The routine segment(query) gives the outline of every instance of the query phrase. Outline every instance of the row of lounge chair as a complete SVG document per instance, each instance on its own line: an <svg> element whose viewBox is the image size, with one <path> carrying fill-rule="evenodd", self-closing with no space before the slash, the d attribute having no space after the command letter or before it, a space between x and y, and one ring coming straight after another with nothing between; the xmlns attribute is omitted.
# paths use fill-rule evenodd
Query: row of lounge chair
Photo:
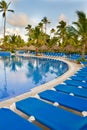
<svg viewBox="0 0 87 130"><path fill-rule="evenodd" d="M24 113L28 116L31 117L33 116L34 120L35 120L44 125L50 129L55 130L87 130L87 67L84 67L81 69L74 75L70 77L62 83L56 86L51 90L46 90L42 92L38 93L39 94L34 97L30 97L16 102L15 105L16 109ZM28 121L21 117L20 116L9 109L3 108L1 108L0 111L0 130L17 130L21 129L32 130L38 130L43 129L39 127L41 126L36 126L36 125ZM62 105L65 108L61 108ZM79 112L80 114L77 113Z"/></svg>
<svg viewBox="0 0 87 130"><path fill-rule="evenodd" d="M10 52L0 51L0 56L5 57L6 56L7 57L11 56L11 53Z"/></svg>

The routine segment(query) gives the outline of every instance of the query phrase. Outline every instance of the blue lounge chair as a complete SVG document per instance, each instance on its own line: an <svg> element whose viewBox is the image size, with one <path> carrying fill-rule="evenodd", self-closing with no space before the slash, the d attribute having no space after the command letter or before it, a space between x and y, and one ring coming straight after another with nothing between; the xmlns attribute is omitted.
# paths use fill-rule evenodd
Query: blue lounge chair
<svg viewBox="0 0 87 130"><path fill-rule="evenodd" d="M87 65L87 61L82 61L84 62L80 62L83 66Z"/></svg>
<svg viewBox="0 0 87 130"><path fill-rule="evenodd" d="M45 91L44 91L40 93L39 94L40 98L47 100L54 103L57 102L59 106L59 103L61 105L69 108L77 111L82 112L82 115L85 110L86 115L87 117L87 100L79 97L69 95L62 92L59 92L51 90L47 90Z"/></svg>
<svg viewBox="0 0 87 130"><path fill-rule="evenodd" d="M83 77L87 78L87 74L85 74L78 72L80 73L75 73L74 75Z"/></svg>
<svg viewBox="0 0 87 130"><path fill-rule="evenodd" d="M73 94L80 97L87 98L87 93L86 89L82 88L78 88L74 86L72 86L60 84L60 85L55 86L54 88L58 91L64 92L69 94Z"/></svg>
<svg viewBox="0 0 87 130"><path fill-rule="evenodd" d="M84 76L87 76L87 71L82 71L84 70L80 71L77 71L76 74L80 74Z"/></svg>
<svg viewBox="0 0 87 130"><path fill-rule="evenodd" d="M20 116L9 109L5 108L0 108L0 130L40 130L42 129L37 126L33 124L21 117Z"/></svg>
<svg viewBox="0 0 87 130"><path fill-rule="evenodd" d="M79 76L71 76L70 79L71 79L83 82L87 82L87 78Z"/></svg>
<svg viewBox="0 0 87 130"><path fill-rule="evenodd" d="M80 74L75 74L72 76L82 77L87 79L87 76L84 76Z"/></svg>
<svg viewBox="0 0 87 130"><path fill-rule="evenodd" d="M87 88L87 83L82 82L78 81L71 79L73 80L65 80L64 83L66 83L68 85L79 87L80 86L84 88Z"/></svg>
<svg viewBox="0 0 87 130"><path fill-rule="evenodd" d="M11 55L11 53L9 52L0 51L0 56L5 57L10 57Z"/></svg>
<svg viewBox="0 0 87 130"><path fill-rule="evenodd" d="M33 115L35 118L35 119L49 128L55 130L86 130L87 128L87 117L83 117L75 114L66 110L59 108L45 102L35 98L31 97L29 98L27 98L23 100L16 102L16 108L29 116Z"/></svg>
<svg viewBox="0 0 87 130"><path fill-rule="evenodd" d="M85 73L87 72L87 68L82 68L77 71L79 72L84 72L82 73L86 72Z"/></svg>

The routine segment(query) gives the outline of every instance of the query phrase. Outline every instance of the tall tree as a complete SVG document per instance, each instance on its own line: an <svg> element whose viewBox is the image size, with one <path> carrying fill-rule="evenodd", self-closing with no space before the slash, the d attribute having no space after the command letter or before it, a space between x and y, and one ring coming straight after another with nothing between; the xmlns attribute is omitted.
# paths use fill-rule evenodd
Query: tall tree
<svg viewBox="0 0 87 130"><path fill-rule="evenodd" d="M62 20L63 21L60 21L58 26L57 27L57 33L56 33L58 36L60 40L60 43L63 45L67 44L66 43L67 38L66 40L67 37L65 36L67 35L66 30L66 22Z"/></svg>
<svg viewBox="0 0 87 130"><path fill-rule="evenodd" d="M51 34L54 34L55 33L55 29L53 27L50 31L50 37L51 39Z"/></svg>
<svg viewBox="0 0 87 130"><path fill-rule="evenodd" d="M46 35L47 28L47 24L50 24L50 21L46 18L48 17L44 17L41 21L42 21L45 27L45 33Z"/></svg>
<svg viewBox="0 0 87 130"><path fill-rule="evenodd" d="M43 23L41 21L38 25L38 27L39 27L41 32L43 32Z"/></svg>
<svg viewBox="0 0 87 130"><path fill-rule="evenodd" d="M14 10L9 9L9 4L10 6L11 2L7 3L5 2L7 1L3 0L0 2L0 12L2 12L2 15L4 19L4 39L5 37L6 25L6 15L7 11L12 12L14 12Z"/></svg>
<svg viewBox="0 0 87 130"><path fill-rule="evenodd" d="M80 11L76 11L76 13L78 17L78 21L77 22L73 22L74 26L75 24L77 28L78 35L81 39L82 45L82 57L84 60L85 54L85 47L87 43L87 21L86 14L84 12Z"/></svg>
<svg viewBox="0 0 87 130"><path fill-rule="evenodd" d="M38 53L38 42L40 34L40 28L37 26L36 25L34 32L34 36L36 47L36 56Z"/></svg>
<svg viewBox="0 0 87 130"><path fill-rule="evenodd" d="M28 24L25 28L28 32L29 33L31 29L32 26Z"/></svg>

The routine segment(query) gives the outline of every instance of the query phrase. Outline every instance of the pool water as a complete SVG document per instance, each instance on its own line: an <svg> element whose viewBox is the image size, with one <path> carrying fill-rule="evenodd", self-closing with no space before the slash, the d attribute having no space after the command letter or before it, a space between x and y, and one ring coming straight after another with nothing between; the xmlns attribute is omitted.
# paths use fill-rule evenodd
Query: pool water
<svg viewBox="0 0 87 130"><path fill-rule="evenodd" d="M14 57L10 57L6 58L7 57L0 58L0 101L2 101L16 96L24 93L27 92L31 91L31 89L35 87L50 81L56 78L64 73L68 70L68 65L65 63L61 61L49 59L36 58L30 57L27 58L23 57L18 57L12 56Z"/></svg>

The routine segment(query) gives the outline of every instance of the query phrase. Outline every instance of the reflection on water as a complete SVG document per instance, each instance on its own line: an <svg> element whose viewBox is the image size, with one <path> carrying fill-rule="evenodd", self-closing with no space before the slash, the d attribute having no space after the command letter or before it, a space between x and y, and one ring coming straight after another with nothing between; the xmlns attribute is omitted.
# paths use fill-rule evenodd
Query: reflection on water
<svg viewBox="0 0 87 130"><path fill-rule="evenodd" d="M60 61L53 60L49 59L43 59L28 57L30 58L18 57L12 56L14 57L6 58L0 58L0 76L1 74L0 81L0 101L10 98L15 96L29 91L33 88L49 81L50 81L55 78L61 75L65 72L66 72L68 68L67 64Z"/></svg>

